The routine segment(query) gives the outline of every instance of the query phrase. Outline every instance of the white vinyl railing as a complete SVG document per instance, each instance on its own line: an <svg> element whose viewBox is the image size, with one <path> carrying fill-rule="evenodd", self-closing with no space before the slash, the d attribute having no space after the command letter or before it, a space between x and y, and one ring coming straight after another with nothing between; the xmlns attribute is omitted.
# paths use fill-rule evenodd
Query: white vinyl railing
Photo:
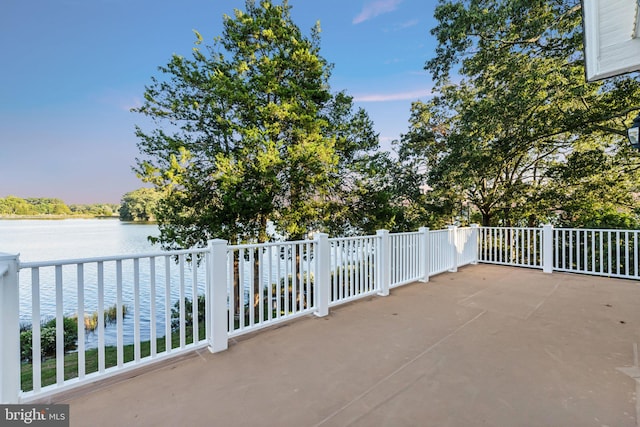
<svg viewBox="0 0 640 427"><path fill-rule="evenodd" d="M317 242L312 241L299 241L293 242L228 246L228 273L228 314L229 336L236 336L303 315L311 313L315 310L315 254Z"/></svg>
<svg viewBox="0 0 640 427"><path fill-rule="evenodd" d="M423 237L423 232L411 232L394 234L389 236L389 246L391 259L390 278L390 288L396 287L423 279L425 277L424 264L422 261L421 240Z"/></svg>
<svg viewBox="0 0 640 427"><path fill-rule="evenodd" d="M635 279L640 279L639 240L639 230L608 230L586 229L553 229L554 270L604 276Z"/></svg>
<svg viewBox="0 0 640 427"><path fill-rule="evenodd" d="M21 359L31 361L31 388L23 394L25 398L55 389L60 390L75 386L168 356L207 345L204 323L199 325L199 318L206 319L206 313L198 313L198 301L206 297L208 272L205 263L197 263L204 256L206 248L159 253L43 262L20 263L20 282L22 313L21 321L30 327L30 339L22 344ZM55 379L49 379L45 385L41 376L43 356L55 359ZM55 342L54 355L43 351L43 339L45 347L51 340ZM70 343L67 337L77 330L77 339ZM42 328L47 320L56 328ZM64 357L72 349L74 357ZM191 301L191 309L187 311L187 301Z"/></svg>
<svg viewBox="0 0 640 427"><path fill-rule="evenodd" d="M438 230L430 233L429 248L430 272L436 274L452 270L455 258L451 243L450 230Z"/></svg>
<svg viewBox="0 0 640 427"><path fill-rule="evenodd" d="M546 224L542 228L455 227L432 231L423 227L417 232L391 234L384 229L372 236L329 239L326 234L317 234L313 240L232 246L221 240L214 240L205 248L122 256L22 263L17 255L0 254L0 404L36 401L52 394L206 346L213 352L226 350L230 338L306 315L326 316L331 307L374 295L388 295L390 289L418 281L427 282L431 276L477 262L540 269L548 273L560 271L640 280L640 230L556 229Z"/></svg>
<svg viewBox="0 0 640 427"><path fill-rule="evenodd" d="M526 267L542 268L542 246L543 242L542 235L543 228L516 228L494 227L482 227L480 230L478 256L481 262L486 263Z"/></svg>
<svg viewBox="0 0 640 427"><path fill-rule="evenodd" d="M0 254L0 403L28 402L192 350L209 346L210 351L224 351L230 338L312 313L321 316L327 315L330 307L373 295L388 295L389 289L417 281L428 281L430 276L476 261L478 228L452 228L434 231L422 227L418 232L391 234L383 229L373 236L329 239L326 234L318 234L314 240L231 246L221 240L214 240L205 248L122 256L21 263L18 256Z"/></svg>
<svg viewBox="0 0 640 427"><path fill-rule="evenodd" d="M523 267L541 268L546 272L559 271L619 278L640 279L640 230L554 228L549 225L539 228L517 228L483 227L478 229L478 262Z"/></svg>
<svg viewBox="0 0 640 427"><path fill-rule="evenodd" d="M375 236L364 236L366 237L338 238L329 239L331 247L330 282L331 280L329 305L331 307L373 294L378 292L376 275L377 275L378 243L379 238Z"/></svg>

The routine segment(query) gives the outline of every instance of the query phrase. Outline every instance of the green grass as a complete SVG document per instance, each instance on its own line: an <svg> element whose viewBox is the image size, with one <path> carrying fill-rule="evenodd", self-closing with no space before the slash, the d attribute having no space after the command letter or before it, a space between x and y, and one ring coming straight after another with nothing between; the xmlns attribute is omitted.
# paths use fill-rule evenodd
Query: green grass
<svg viewBox="0 0 640 427"><path fill-rule="evenodd" d="M56 357L44 359L41 363L41 383L42 387L56 383ZM64 356L64 376L66 380L78 377L78 352L69 353ZM21 386L23 391L31 391L33 388L33 370L32 363L22 363L21 370ZM87 374L98 371L98 348L85 350L85 373ZM108 345L105 349L105 369L117 365L117 347ZM129 344L124 346L123 351L123 362L125 363L134 360L134 344ZM150 341L145 341L140 343L140 354L141 358L151 355ZM165 351L166 347L166 341L164 336L156 339L156 353L161 353ZM171 334L171 349L180 347L180 335L178 331ZM185 341L187 345L193 343L193 333L191 328L186 328ZM202 340L205 336L205 327L199 329L199 339Z"/></svg>

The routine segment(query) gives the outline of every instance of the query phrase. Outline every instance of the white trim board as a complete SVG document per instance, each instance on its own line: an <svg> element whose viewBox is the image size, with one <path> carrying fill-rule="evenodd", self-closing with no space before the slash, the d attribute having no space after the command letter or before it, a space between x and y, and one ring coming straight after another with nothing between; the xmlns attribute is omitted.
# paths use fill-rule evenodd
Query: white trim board
<svg viewBox="0 0 640 427"><path fill-rule="evenodd" d="M594 81L635 71L640 71L640 0L581 0L583 12L585 66L587 81Z"/></svg>

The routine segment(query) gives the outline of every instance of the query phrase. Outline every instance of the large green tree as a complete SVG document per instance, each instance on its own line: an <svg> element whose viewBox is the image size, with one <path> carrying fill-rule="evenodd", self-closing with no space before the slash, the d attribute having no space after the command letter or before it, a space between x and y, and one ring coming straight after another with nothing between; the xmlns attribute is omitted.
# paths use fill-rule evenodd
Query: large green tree
<svg viewBox="0 0 640 427"><path fill-rule="evenodd" d="M556 217L559 212L577 208L575 204L568 206L568 198L553 198L549 185L561 188L564 175L556 171L571 158L607 162L609 175L630 173L635 169L611 158L630 157L625 134L632 111L639 109L640 85L636 76L626 76L593 83L585 82L582 40L581 3L577 0L440 0L435 13L438 24L432 31L439 43L434 57L425 64L436 84L436 95L428 102L414 104L408 133L402 137L400 152L403 160L424 177L432 189L426 197L449 215L456 206L468 201L481 213L483 225L535 224ZM599 183L613 188L616 184L614 180L604 179ZM582 152L600 153L605 157L581 156ZM571 167L581 167L582 163L574 162ZM634 189L626 184L625 191Z"/></svg>
<svg viewBox="0 0 640 427"><path fill-rule="evenodd" d="M359 227L363 220L348 217L350 210L341 208L350 199L344 197L351 183L366 184L375 178L361 173L377 160L378 139L365 112L354 109L351 98L343 93L331 93L329 83L331 66L320 54L319 25L306 37L292 20L288 3L277 5L269 1L247 1L245 11L236 10L233 16L224 16L223 33L212 46L205 47L199 33L190 59L176 54L146 89L143 106L134 110L151 118L155 124L150 132L137 127L141 156L137 163L138 175L164 193L156 212L161 234L159 239L165 247L189 247L215 237L235 242L262 242L270 239L268 223L272 223L279 235L292 239L304 237L311 231L326 230L334 223Z"/></svg>

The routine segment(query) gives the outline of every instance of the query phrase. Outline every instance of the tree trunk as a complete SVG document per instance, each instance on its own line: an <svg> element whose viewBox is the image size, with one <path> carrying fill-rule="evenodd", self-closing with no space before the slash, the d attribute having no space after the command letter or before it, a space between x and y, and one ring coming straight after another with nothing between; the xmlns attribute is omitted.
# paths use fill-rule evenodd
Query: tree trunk
<svg viewBox="0 0 640 427"><path fill-rule="evenodd" d="M487 227L491 226L491 221L492 215L489 213L482 210L481 209L482 217L482 226Z"/></svg>

